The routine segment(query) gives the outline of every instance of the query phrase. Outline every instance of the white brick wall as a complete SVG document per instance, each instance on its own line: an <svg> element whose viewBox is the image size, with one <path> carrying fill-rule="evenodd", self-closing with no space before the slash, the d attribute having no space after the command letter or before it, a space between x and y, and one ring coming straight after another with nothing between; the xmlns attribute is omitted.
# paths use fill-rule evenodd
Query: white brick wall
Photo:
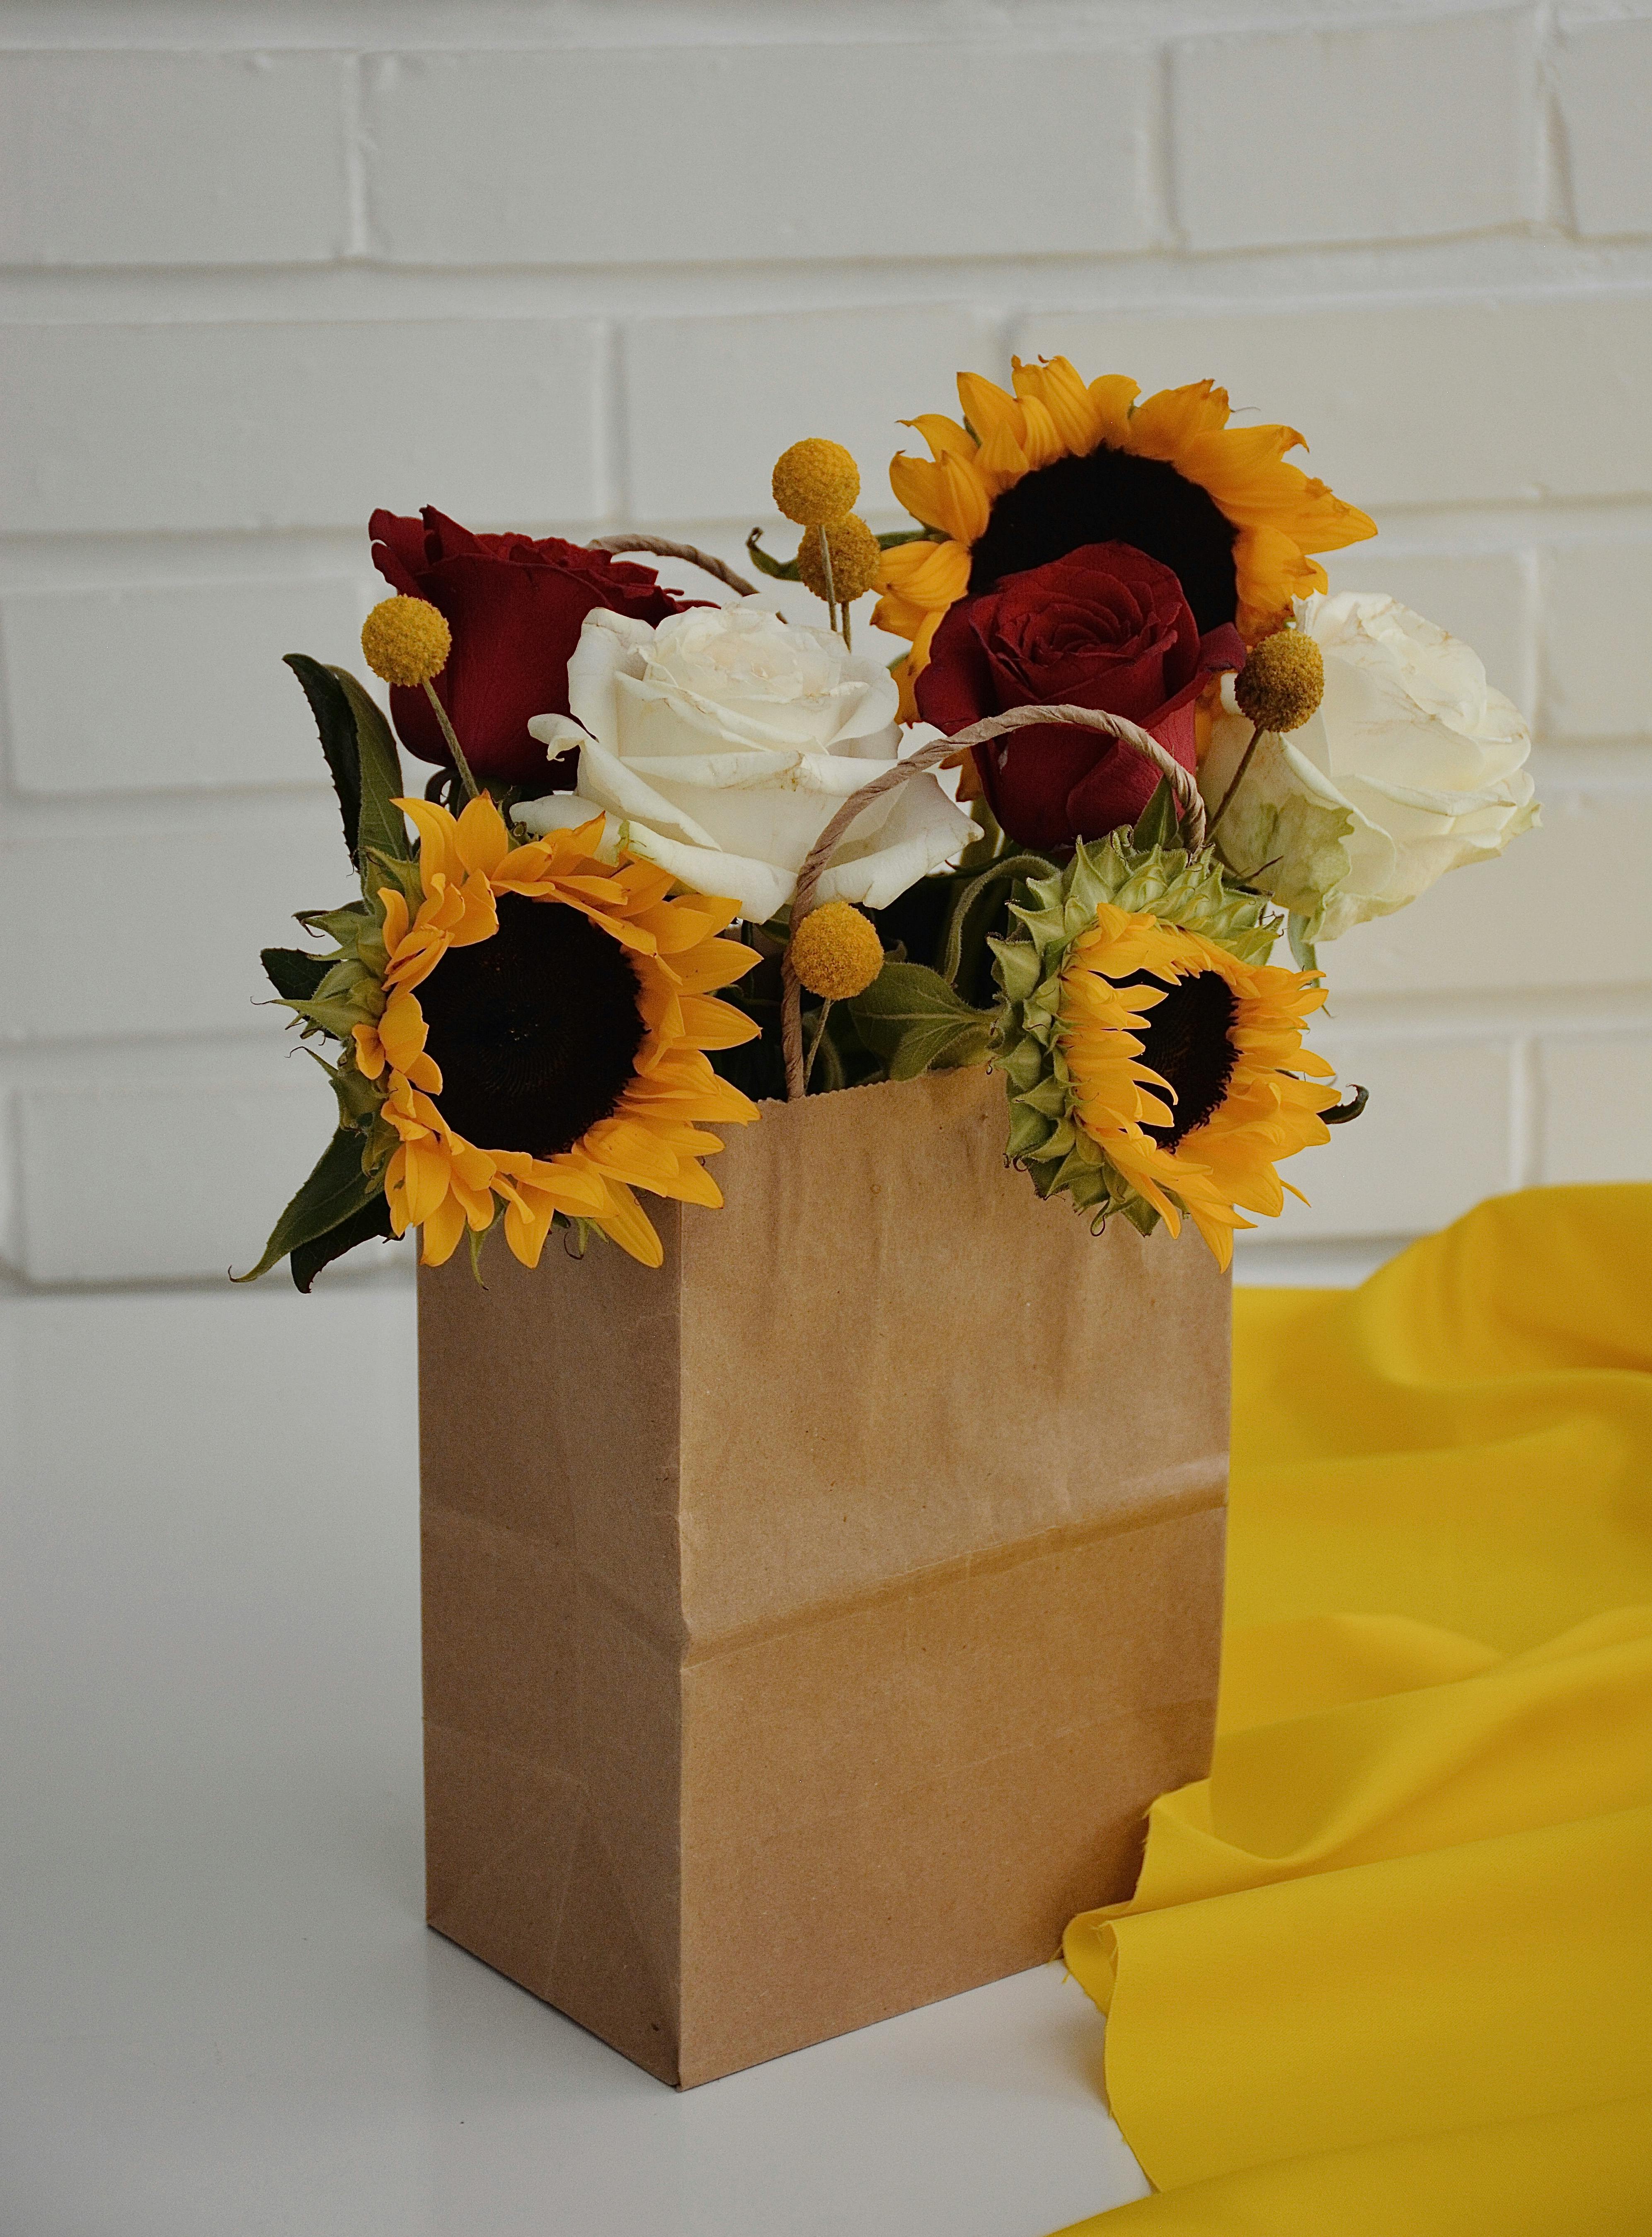
<svg viewBox="0 0 1652 2237"><path fill-rule="evenodd" d="M1177 209L1189 247L1200 249L1374 241L1487 231L1539 216L1532 21L1528 14L1509 11L1421 21L1189 39L1173 49L1173 109Z"/></svg>
<svg viewBox="0 0 1652 2237"><path fill-rule="evenodd" d="M210 1277L247 1262L326 1132L327 1096L261 1000L256 947L289 937L292 909L344 894L345 867L306 708L278 660L289 649L347 662L372 576L366 514L433 501L472 525L571 531L657 524L737 557L783 444L816 431L856 448L875 517L894 518L882 470L912 412L949 408L952 371L1053 349L1155 385L1214 374L1245 410L1305 429L1315 470L1381 518L1381 539L1332 562L1335 586L1385 588L1469 637L1536 725L1543 832L1327 952L1335 992L1322 1043L1373 1095L1371 1115L1295 1172L1313 1199L1247 1248L1252 1266L1382 1245L1511 1184L1652 1175L1652 0L1494 8L1458 0L1037 0L966 12L935 0L617 0L552 10L502 0L400 10L376 0L0 0L0 1258L35 1283Z"/></svg>

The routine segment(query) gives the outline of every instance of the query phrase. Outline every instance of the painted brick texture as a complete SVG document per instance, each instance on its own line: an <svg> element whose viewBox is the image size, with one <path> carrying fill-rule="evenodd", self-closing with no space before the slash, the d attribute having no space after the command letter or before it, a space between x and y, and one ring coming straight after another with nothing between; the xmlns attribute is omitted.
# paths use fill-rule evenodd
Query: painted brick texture
<svg viewBox="0 0 1652 2237"><path fill-rule="evenodd" d="M60 0L0 30L0 1261L31 1283L215 1277L248 1260L325 1132L327 1097L263 1000L255 953L347 882L319 754L283 651L350 663L373 577L366 515L431 501L474 525L572 533L652 525L738 558L781 446L816 432L855 448L876 525L897 519L883 474L908 416L953 408L952 373L1054 350L1154 386L1213 375L1250 419L1285 419L1312 439L1312 470L1379 516L1381 538L1330 561L1333 588L1384 588L1468 638L1535 725L1543 830L1325 952L1334 997L1320 1041L1373 1094L1370 1116L1292 1173L1310 1194L1251 1253L1401 1237L1514 1184L1652 1176L1652 436L1644 370L1652 359L1652 1L1558 10L1401 0L1125 8L1106 0L975 12L864 0L801 11L780 0L608 0L601 10L388 10L369 0L290 11L265 0Z"/></svg>

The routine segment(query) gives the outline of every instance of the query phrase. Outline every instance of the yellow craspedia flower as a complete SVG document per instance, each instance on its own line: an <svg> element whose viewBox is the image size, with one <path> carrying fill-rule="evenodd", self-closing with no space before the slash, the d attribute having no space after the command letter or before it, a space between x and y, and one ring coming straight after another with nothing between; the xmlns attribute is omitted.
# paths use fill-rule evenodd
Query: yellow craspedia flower
<svg viewBox="0 0 1652 2237"><path fill-rule="evenodd" d="M843 605L855 601L875 585L883 554L875 535L859 517L850 514L821 526L805 529L796 557L801 582L816 596ZM830 555L830 580L829 584L821 545L823 535Z"/></svg>
<svg viewBox="0 0 1652 2237"><path fill-rule="evenodd" d="M772 491L775 505L785 517L804 526L820 526L849 513L861 491L860 475L854 458L843 445L825 439L811 438L795 443L781 456L773 471Z"/></svg>
<svg viewBox="0 0 1652 2237"><path fill-rule="evenodd" d="M364 657L375 675L394 686L416 687L435 677L445 667L452 649L451 630L446 618L432 604L421 599L400 595L382 601L372 610L360 632Z"/></svg>
<svg viewBox="0 0 1652 2237"><path fill-rule="evenodd" d="M880 937L875 927L862 913L843 901L833 901L809 913L792 932L790 954L798 982L809 992L828 1000L846 1000L862 993L879 976L884 960Z"/></svg>
<svg viewBox="0 0 1652 2237"><path fill-rule="evenodd" d="M1291 731L1305 723L1318 709L1324 695L1325 674L1322 650L1313 637L1301 630L1284 630L1264 638L1252 651L1233 681L1234 696L1240 710L1261 730L1278 734Z"/></svg>

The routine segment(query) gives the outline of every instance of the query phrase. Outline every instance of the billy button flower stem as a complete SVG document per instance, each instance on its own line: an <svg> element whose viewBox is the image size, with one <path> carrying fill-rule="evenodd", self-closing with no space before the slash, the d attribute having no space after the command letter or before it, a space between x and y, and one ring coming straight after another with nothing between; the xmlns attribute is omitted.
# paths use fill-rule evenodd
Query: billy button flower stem
<svg viewBox="0 0 1652 2237"><path fill-rule="evenodd" d="M1234 680L1234 696L1240 711L1252 721L1253 729L1234 773L1206 827L1206 839L1213 835L1242 783L1263 735L1285 733L1303 726L1318 709L1324 694L1324 663L1318 643L1301 630L1287 627L1265 638L1253 649Z"/></svg>
<svg viewBox="0 0 1652 2237"><path fill-rule="evenodd" d="M398 595L378 604L369 615L361 632L362 651L372 671L393 687L423 688L469 799L479 798L480 791L446 710L433 688L433 678L444 670L452 650L452 633L446 619L429 601Z"/></svg>
<svg viewBox="0 0 1652 2237"><path fill-rule="evenodd" d="M838 617L836 596L832 568L830 545L826 525L821 523L816 529L821 570L823 577L829 613L829 626L834 630L841 628L848 645L848 617L845 610L841 624Z"/></svg>
<svg viewBox="0 0 1652 2237"><path fill-rule="evenodd" d="M446 712L435 691L433 680L424 678L423 688L450 750L469 799L479 797L479 789Z"/></svg>

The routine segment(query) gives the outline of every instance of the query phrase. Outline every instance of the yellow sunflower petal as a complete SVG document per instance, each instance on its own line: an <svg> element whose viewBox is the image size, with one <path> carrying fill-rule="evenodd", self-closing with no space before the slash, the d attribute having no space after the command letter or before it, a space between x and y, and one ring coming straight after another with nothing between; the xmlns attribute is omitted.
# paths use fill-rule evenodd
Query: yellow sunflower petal
<svg viewBox="0 0 1652 2237"><path fill-rule="evenodd" d="M455 826L454 845L459 861L467 870L492 876L503 864L510 850L509 832L504 819L491 797L483 794L467 802Z"/></svg>
<svg viewBox="0 0 1652 2237"><path fill-rule="evenodd" d="M387 956L391 960L394 960L399 946L406 934L410 921L407 903L404 895L394 888L380 888L377 895L383 913L382 935Z"/></svg>
<svg viewBox="0 0 1652 2237"><path fill-rule="evenodd" d="M385 1068L386 1056L377 1029L370 1024L360 1023L352 1028L357 1070L367 1079L377 1079Z"/></svg>
<svg viewBox="0 0 1652 2237"><path fill-rule="evenodd" d="M678 1161L673 1180L658 1192L665 1197L716 1210L723 1207L724 1198L713 1176L694 1159L686 1158Z"/></svg>
<svg viewBox="0 0 1652 2237"><path fill-rule="evenodd" d="M611 1208L596 1220L605 1233L635 1259L651 1268L663 1264L664 1251L659 1237L628 1186L618 1182L610 1184Z"/></svg>
<svg viewBox="0 0 1652 2237"><path fill-rule="evenodd" d="M422 1262L433 1266L444 1264L453 1254L465 1231L466 1222L462 1206L450 1191L439 1204L426 1215L422 1224Z"/></svg>
<svg viewBox="0 0 1652 2237"><path fill-rule="evenodd" d="M1024 478L1031 463L1028 452L1008 427L1001 425L986 439L975 462L975 472L994 498Z"/></svg>
<svg viewBox="0 0 1652 2237"><path fill-rule="evenodd" d="M741 1046L760 1036L760 1024L740 1010L705 994L686 993L680 998L681 1033L684 1038L701 1050L725 1049Z"/></svg>
<svg viewBox="0 0 1652 2237"><path fill-rule="evenodd" d="M1025 366L1018 360L1012 360L1014 384L1023 402L1039 404L1047 415L1063 451L1073 455L1086 456L1102 440L1106 424L1102 415L1070 361L1060 356L1035 366Z"/></svg>
<svg viewBox="0 0 1652 2237"><path fill-rule="evenodd" d="M937 461L949 453L967 459L973 459L978 445L966 428L947 416L940 414L922 414L898 424L911 427L922 434L929 446L933 459Z"/></svg>
<svg viewBox="0 0 1652 2237"><path fill-rule="evenodd" d="M378 1038L386 1054L396 1069L411 1077L411 1066L424 1051L427 1036L427 1026L417 997L400 987L391 994L379 1023Z"/></svg>
<svg viewBox="0 0 1652 2237"><path fill-rule="evenodd" d="M406 1209L410 1224L422 1225L448 1194L448 1155L443 1145L427 1138L405 1142L403 1151Z"/></svg>
<svg viewBox="0 0 1652 2237"><path fill-rule="evenodd" d="M1089 383L1087 392L1092 406L1100 423L1100 440L1119 448L1127 447L1135 398L1140 394L1140 384L1125 375L1105 375Z"/></svg>
<svg viewBox="0 0 1652 2237"><path fill-rule="evenodd" d="M449 811L436 803L419 799L400 799L394 802L414 825L419 835L420 874L426 894L430 893L433 878L439 875L451 881L461 874L457 848L457 822Z"/></svg>
<svg viewBox="0 0 1652 2237"><path fill-rule="evenodd" d="M1130 416L1125 445L1133 453L1173 463L1181 447L1197 437L1225 429L1229 415L1228 393L1208 379L1157 393L1138 403Z"/></svg>
<svg viewBox="0 0 1652 2237"><path fill-rule="evenodd" d="M740 979L751 968L757 952L742 942L717 939L674 958L671 967L679 987L687 993L707 993Z"/></svg>
<svg viewBox="0 0 1652 2237"><path fill-rule="evenodd" d="M968 544L984 531L989 512L989 493L972 459L949 452L933 464L897 453L889 468L891 485L899 502L918 520Z"/></svg>
<svg viewBox="0 0 1652 2237"><path fill-rule="evenodd" d="M879 588L926 612L944 610L968 591L971 557L967 544L954 540L940 543L921 540L893 547L884 553L879 574Z"/></svg>

